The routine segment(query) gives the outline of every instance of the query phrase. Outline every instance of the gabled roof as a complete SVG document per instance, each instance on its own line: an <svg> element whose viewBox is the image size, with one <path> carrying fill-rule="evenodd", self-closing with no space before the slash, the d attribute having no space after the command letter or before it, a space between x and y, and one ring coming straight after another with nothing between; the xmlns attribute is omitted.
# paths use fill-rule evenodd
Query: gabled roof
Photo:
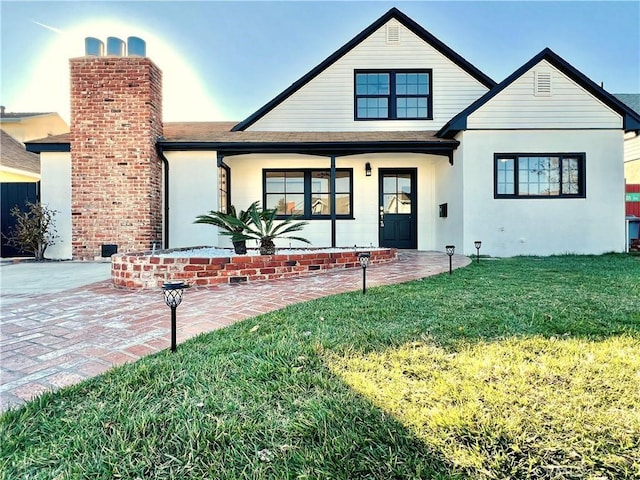
<svg viewBox="0 0 640 480"><path fill-rule="evenodd" d="M246 119L236 125L232 130L236 131L246 129L288 98L338 60L358 45L368 37L392 19L396 20L465 71L489 89L497 84L490 78L431 34L416 22L394 7L387 12L372 24L310 71L265 105Z"/></svg>
<svg viewBox="0 0 640 480"><path fill-rule="evenodd" d="M16 140L0 128L0 165L10 168L38 174L40 173L40 159L38 155L26 151L24 145Z"/></svg>
<svg viewBox="0 0 640 480"><path fill-rule="evenodd" d="M468 117L506 88L541 61L545 60L607 106L622 116L623 120L623 127L625 131L640 130L640 115L613 95L607 92L555 53L550 48L546 48L539 53L508 77L453 118L437 132L437 136L445 138L452 138L459 132L467 129L467 121Z"/></svg>
<svg viewBox="0 0 640 480"><path fill-rule="evenodd" d="M640 93L630 94L626 94L618 93L613 95L640 115Z"/></svg>

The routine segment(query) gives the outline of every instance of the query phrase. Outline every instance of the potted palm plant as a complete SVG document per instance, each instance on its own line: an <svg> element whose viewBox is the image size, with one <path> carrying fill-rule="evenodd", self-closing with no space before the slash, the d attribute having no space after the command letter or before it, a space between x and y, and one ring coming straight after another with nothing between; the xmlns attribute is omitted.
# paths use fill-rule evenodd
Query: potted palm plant
<svg viewBox="0 0 640 480"><path fill-rule="evenodd" d="M241 210L238 214L234 205L230 205L228 212L215 211L211 211L207 214L197 216L194 223L203 224L207 224L215 226L219 228L223 234L230 234L241 233L247 226L251 224L252 220L249 214L249 209L256 208L259 202L257 201L251 205L247 211ZM239 255L245 255L247 252L246 243L246 239L232 239L235 253Z"/></svg>
<svg viewBox="0 0 640 480"><path fill-rule="evenodd" d="M227 231L222 233L231 237L233 241L248 240L255 240L259 241L259 249L261 255L274 255L276 249L274 241L277 238L286 238L303 242L309 244L310 240L290 234L301 230L309 223L305 221L297 221L297 217L292 216L280 221L275 220L278 214L276 209L263 210L257 206L258 202L254 202L247 211L249 218L249 222L242 222L238 219L231 220L232 224L238 228L234 231Z"/></svg>

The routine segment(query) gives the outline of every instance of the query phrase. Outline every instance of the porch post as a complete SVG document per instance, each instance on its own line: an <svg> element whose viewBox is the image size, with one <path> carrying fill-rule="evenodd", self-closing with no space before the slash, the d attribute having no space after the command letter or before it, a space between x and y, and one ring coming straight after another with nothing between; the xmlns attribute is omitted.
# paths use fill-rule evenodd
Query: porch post
<svg viewBox="0 0 640 480"><path fill-rule="evenodd" d="M336 156L331 154L330 183L330 198L331 228L331 246L333 249L336 245Z"/></svg>

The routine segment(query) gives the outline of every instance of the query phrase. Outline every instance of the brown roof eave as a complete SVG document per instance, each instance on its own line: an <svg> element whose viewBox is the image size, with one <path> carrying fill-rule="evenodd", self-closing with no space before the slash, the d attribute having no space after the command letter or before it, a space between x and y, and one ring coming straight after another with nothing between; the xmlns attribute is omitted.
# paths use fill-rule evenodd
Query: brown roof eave
<svg viewBox="0 0 640 480"><path fill-rule="evenodd" d="M304 153L313 152L333 155L337 152L343 152L352 154L357 153L407 152L428 154L429 153L443 152L455 150L459 145L459 141L447 139L433 141L364 141L342 142L210 142L188 141L175 142L171 141L158 141L158 147L165 151L194 150L214 150L219 152L240 151L250 153Z"/></svg>

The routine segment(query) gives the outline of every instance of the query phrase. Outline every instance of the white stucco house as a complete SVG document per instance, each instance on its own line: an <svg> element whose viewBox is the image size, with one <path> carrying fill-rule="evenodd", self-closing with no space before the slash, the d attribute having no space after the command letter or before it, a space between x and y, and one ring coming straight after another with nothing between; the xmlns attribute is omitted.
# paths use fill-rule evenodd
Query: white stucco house
<svg viewBox="0 0 640 480"><path fill-rule="evenodd" d="M214 235L212 227L192 223L197 215L232 204L241 209L260 199L264 208L278 208L282 215L296 214L310 222L303 233L316 247L366 245L441 251L447 243L455 245L457 253L474 254L474 240L482 240L482 253L496 256L545 255L571 252L591 254L625 250L625 213L623 144L625 132L640 131L640 116L547 48L498 84L395 7L242 122L165 123L155 146L164 167L162 185L163 209L162 246L228 245L227 237ZM28 143L28 150L42 154L42 200L63 213L58 233L68 238L50 249L50 256L72 258L72 210L70 137L65 135ZM124 244L115 236L104 243Z"/></svg>

